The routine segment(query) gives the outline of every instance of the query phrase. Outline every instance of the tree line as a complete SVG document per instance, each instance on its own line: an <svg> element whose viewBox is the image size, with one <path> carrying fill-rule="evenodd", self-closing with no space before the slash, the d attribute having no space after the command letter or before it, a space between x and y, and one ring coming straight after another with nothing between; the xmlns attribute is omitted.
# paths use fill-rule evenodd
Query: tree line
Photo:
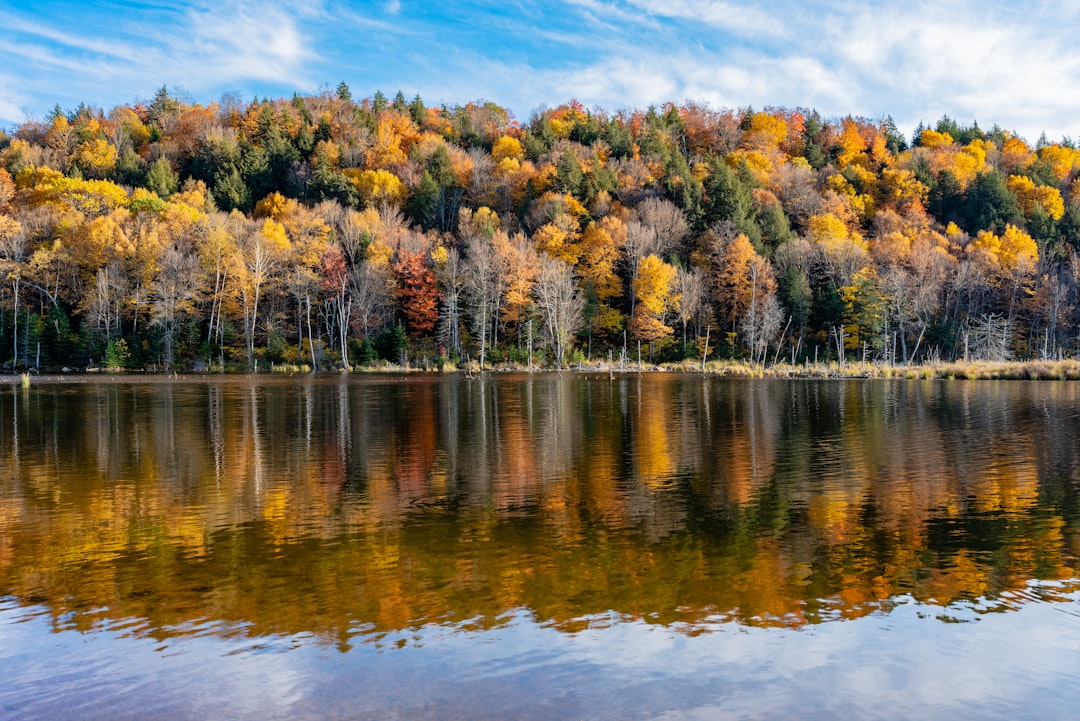
<svg viewBox="0 0 1080 721"><path fill-rule="evenodd" d="M151 100L104 110L85 105L0 132L0 358L6 368L112 367L255 368L272 362L328 369L382 361L399 363L555 366L588 360L741 358L756 363L862 360L889 363L1074 356L1079 343L1080 152L1068 138L1033 145L1009 131L961 125L947 116L905 138L889 119L825 118L809 109L714 109L694 102L611 113L573 101L537 111L524 123L493 102L428 108L420 97L374 95L356 102L345 83L312 95L245 103L232 94L204 106L162 87Z"/></svg>

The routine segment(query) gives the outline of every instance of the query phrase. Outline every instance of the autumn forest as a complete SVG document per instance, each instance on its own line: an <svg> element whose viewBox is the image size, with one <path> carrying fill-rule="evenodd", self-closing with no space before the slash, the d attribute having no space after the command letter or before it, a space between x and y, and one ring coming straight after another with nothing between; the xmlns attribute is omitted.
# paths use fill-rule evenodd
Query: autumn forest
<svg viewBox="0 0 1080 721"><path fill-rule="evenodd" d="M345 83L313 95L246 103L233 94L205 106L163 87L152 99L106 111L86 105L0 132L0 360L4 368L329 369L388 363L428 367L557 366L588 361L736 359L755 364L863 361L888 364L1073 357L1080 348L1080 152L1070 140L1030 142L996 126L988 130L944 117L906 137L888 119L826 118L806 109L715 109L698 103L609 112L572 101L520 120L493 102L433 107L400 94L355 100Z"/></svg>

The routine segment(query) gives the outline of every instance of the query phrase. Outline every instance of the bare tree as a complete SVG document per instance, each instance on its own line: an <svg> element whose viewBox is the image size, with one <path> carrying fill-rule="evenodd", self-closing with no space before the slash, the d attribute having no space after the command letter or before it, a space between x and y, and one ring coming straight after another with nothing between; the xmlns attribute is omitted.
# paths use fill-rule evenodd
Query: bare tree
<svg viewBox="0 0 1080 721"><path fill-rule="evenodd" d="M677 271L676 283L679 300L678 314L683 328L683 344L687 343L687 327L691 320L694 324L694 337L700 335L701 317L706 307L707 291L705 274L699 269L684 270L680 267Z"/></svg>
<svg viewBox="0 0 1080 721"><path fill-rule="evenodd" d="M385 320L387 313L392 307L390 274L388 268L374 266L370 263L365 262L353 267L350 272L350 287L352 302L352 318L365 338Z"/></svg>
<svg viewBox="0 0 1080 721"><path fill-rule="evenodd" d="M467 281L463 259L457 248L451 247L446 250L445 260L436 264L435 270L437 279L442 289L443 311L439 331L439 341L446 346L448 354L456 354L459 358L462 352L460 328L461 318L461 297Z"/></svg>
<svg viewBox="0 0 1080 721"><path fill-rule="evenodd" d="M198 260L194 255L184 253L171 246L162 253L160 264L160 271L151 284L150 294L151 312L151 323L162 328L164 344L164 363L167 369L172 366L174 359L174 343L176 328L183 315L192 310L191 302L197 292L199 267Z"/></svg>
<svg viewBox="0 0 1080 721"><path fill-rule="evenodd" d="M480 366L483 370L486 356L489 326L498 321L498 311L506 284L506 273L492 241L482 236L475 236L470 239L465 267L465 291L472 315L474 331L478 337Z"/></svg>
<svg viewBox="0 0 1080 721"><path fill-rule="evenodd" d="M657 239L657 245L655 249L650 251L661 257L665 254L678 247L688 235L689 229L683 211L670 201L666 199L657 197L649 197L640 203L636 209L636 215L639 222L654 231Z"/></svg>
<svg viewBox="0 0 1080 721"><path fill-rule="evenodd" d="M574 279L572 267L564 261L544 256L540 261L540 268L534 288L536 304L542 318L547 336L554 353L557 366L562 367L573 334L581 327L583 321L584 299L579 292Z"/></svg>
<svg viewBox="0 0 1080 721"><path fill-rule="evenodd" d="M115 334L120 336L120 307L123 299L129 290L127 280L115 261L98 269L95 275L94 284L87 306L87 318L94 322L97 332L104 334L106 343L112 341Z"/></svg>

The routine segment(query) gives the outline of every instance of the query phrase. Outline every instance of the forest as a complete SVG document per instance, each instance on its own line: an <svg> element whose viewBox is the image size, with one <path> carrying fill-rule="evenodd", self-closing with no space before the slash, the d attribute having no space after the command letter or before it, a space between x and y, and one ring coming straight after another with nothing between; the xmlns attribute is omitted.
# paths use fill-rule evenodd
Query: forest
<svg viewBox="0 0 1080 721"><path fill-rule="evenodd" d="M374 95L357 101L345 83L313 94L245 102L233 93L205 106L163 86L151 99L108 111L86 104L0 131L0 361L5 370L79 368L268 370L273 366L325 370L391 364L421 367L554 367L591 362L735 359L754 364L860 361L889 364L1072 358L1080 348L1080 152L1071 140L1029 142L999 127L965 126L946 116L906 138L890 119L824 118L810 109L713 109L699 102L610 112L573 101L535 111L526 123L493 102L427 107L420 97Z"/></svg>

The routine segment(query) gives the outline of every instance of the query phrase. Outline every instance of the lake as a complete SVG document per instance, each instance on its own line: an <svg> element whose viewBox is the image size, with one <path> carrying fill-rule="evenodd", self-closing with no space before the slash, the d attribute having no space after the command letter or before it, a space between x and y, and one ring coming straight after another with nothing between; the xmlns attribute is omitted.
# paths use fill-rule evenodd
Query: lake
<svg viewBox="0 0 1080 721"><path fill-rule="evenodd" d="M0 715L22 719L1009 719L1071 718L1080 702L1080 382L738 380L658 373L618 375L355 376L112 378L0 385Z"/></svg>

